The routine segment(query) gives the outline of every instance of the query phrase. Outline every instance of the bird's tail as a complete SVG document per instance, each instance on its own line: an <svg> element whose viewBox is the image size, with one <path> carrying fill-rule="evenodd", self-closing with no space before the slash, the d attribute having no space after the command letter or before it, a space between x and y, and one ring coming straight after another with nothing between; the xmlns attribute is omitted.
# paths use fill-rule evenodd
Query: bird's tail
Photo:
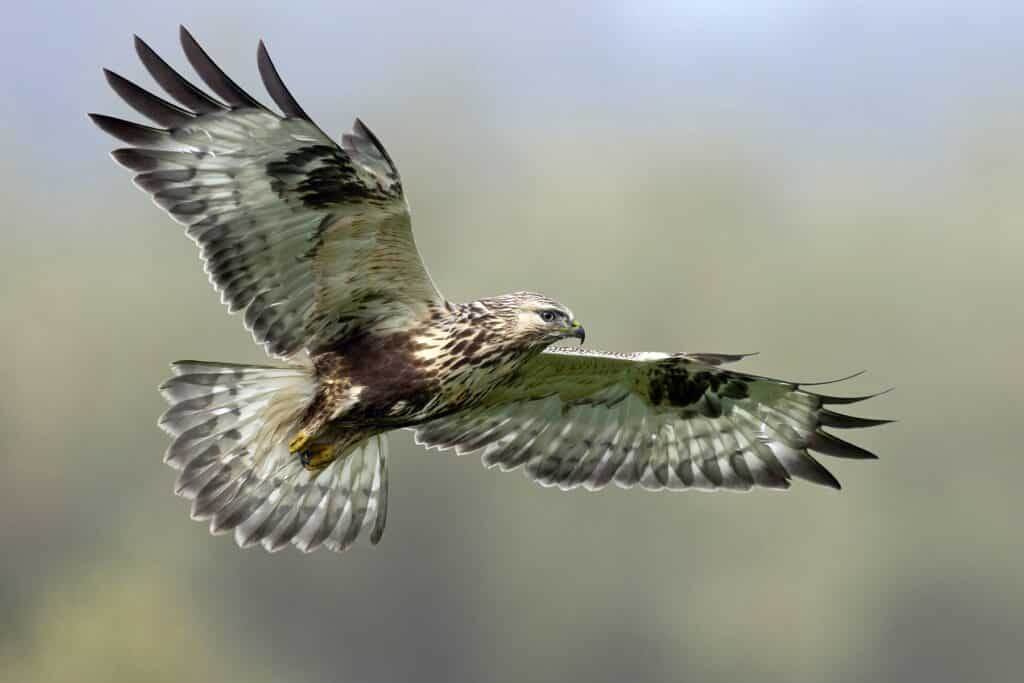
<svg viewBox="0 0 1024 683"><path fill-rule="evenodd" d="M373 437L319 471L307 470L287 446L315 393L316 381L310 364L277 367L186 361L171 364L175 375L159 388L172 407L160 418L160 426L174 437L164 461L180 471L175 492L192 501L192 518L209 521L212 534L233 531L237 543L243 547L259 543L269 551L276 551L291 543L306 553L322 545L338 552L348 547L363 528L371 529L371 542L378 542L385 526L387 493L385 437Z"/></svg>

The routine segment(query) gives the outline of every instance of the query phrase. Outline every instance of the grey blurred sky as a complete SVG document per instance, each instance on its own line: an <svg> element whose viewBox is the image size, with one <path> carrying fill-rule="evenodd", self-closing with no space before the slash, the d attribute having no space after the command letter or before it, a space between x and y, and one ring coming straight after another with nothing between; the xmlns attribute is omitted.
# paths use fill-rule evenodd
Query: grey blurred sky
<svg viewBox="0 0 1024 683"><path fill-rule="evenodd" d="M688 125L688 101L708 113L750 121L756 113L765 131L846 139L856 144L926 145L948 117L964 116L982 99L1020 96L1020 88L1006 89L1020 74L1024 8L1019 2L988 2L761 2L419 3L415 2L169 3L13 3L7 8L0 47L8 101L2 120L9 136L23 139L27 130L48 131L30 140L41 156L92 153L89 142L68 119L68 112L109 107L114 98L97 91L99 63L137 76L142 72L132 56L128 32L137 32L160 50L176 44L175 25L187 23L200 39L217 40L211 52L244 83L254 85L253 60L255 38L264 37L308 109L324 113L340 100L355 111L406 95L388 84L442 92L471 82L492 109L496 124L519 133L586 112L588 117L629 115L633 126ZM444 64L452 66L446 83Z"/></svg>

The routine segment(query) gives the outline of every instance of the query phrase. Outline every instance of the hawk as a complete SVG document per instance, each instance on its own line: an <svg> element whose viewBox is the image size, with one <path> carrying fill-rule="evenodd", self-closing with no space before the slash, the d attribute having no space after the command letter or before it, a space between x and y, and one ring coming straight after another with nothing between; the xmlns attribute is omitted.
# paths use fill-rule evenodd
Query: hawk
<svg viewBox="0 0 1024 683"><path fill-rule="evenodd" d="M887 421L847 416L831 409L872 397L836 397L810 391L802 384L725 369L742 355L703 353L614 353L550 346L563 339L585 340L585 330L568 307L542 294L518 292L460 304L442 297L418 254L398 168L375 134L359 119L338 144L314 123L286 87L261 41L256 64L278 114L231 81L183 26L179 35L185 55L213 95L190 83L136 36L135 47L145 69L177 105L108 70L105 77L114 91L155 127L92 113L93 123L128 146L112 151L114 160L136 173L133 182L178 222L199 248L206 272L230 312L241 312L247 328L279 366L183 361L172 363L174 376L159 388L171 406L158 422L173 438L165 461L179 471L175 492L192 501L192 518L208 521L213 534L232 531L239 546L347 549L363 531L377 544L385 528L388 495L386 433L399 429L413 429L418 444L459 454L480 451L485 466L519 470L546 487L601 489L610 483L653 490L712 490L787 489L794 477L838 489L840 484L810 452L859 459L876 457L824 430L875 426Z"/></svg>

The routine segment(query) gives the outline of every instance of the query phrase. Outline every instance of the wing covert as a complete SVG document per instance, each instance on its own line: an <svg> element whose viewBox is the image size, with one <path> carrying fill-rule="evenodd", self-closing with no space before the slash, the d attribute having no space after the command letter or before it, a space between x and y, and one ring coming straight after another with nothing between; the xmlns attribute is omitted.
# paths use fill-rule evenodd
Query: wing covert
<svg viewBox="0 0 1024 683"><path fill-rule="evenodd" d="M257 54L260 73L273 101L285 112L283 117L264 107L229 78L182 27L182 45L193 68L225 104L186 80L137 37L136 50L146 68L176 105L107 70L108 83L134 109L162 127L150 127L103 115L89 115L100 128L131 146L113 151L114 160L137 173L133 181L187 230L199 247L208 277L231 312L244 312L244 323L273 356L287 357L301 350L320 348L368 326L398 324L420 314L425 307L442 300L418 254L398 171L376 136L358 118L338 146L311 121L285 86L261 41Z"/></svg>

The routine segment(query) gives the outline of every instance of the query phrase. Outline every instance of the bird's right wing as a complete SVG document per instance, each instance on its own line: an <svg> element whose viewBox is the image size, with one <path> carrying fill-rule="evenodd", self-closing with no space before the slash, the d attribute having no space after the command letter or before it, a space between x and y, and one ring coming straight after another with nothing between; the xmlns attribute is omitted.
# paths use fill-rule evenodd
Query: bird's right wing
<svg viewBox="0 0 1024 683"><path fill-rule="evenodd" d="M231 311L244 311L245 324L270 353L284 358L304 349L320 348L369 327L404 327L427 307L442 301L418 254L398 171L376 136L358 119L339 147L312 122L284 85L261 42L258 51L258 64L265 86L285 116L270 111L233 82L182 27L181 40L186 56L203 80L224 102L218 101L186 80L137 37L136 50L149 73L182 107L166 101L112 72L105 72L112 88L132 107L161 127L149 127L102 115L90 115L100 128L131 146L113 151L114 160L138 173L133 180L176 220L186 225L188 235L198 244L209 278Z"/></svg>
<svg viewBox="0 0 1024 683"><path fill-rule="evenodd" d="M524 465L527 476L546 486L601 488L613 481L624 488L638 484L647 489L747 490L753 487L788 488L793 476L838 489L840 483L808 451L848 458L875 458L873 454L825 432L824 428L868 427L888 422L842 415L827 406L859 401L870 397L835 398L807 391L799 384L727 370L719 366L743 357L720 354L606 353L573 349L551 349L529 362L510 382L494 390L482 407L427 423L415 429L417 443L462 453L481 450L485 465L508 471Z"/></svg>

